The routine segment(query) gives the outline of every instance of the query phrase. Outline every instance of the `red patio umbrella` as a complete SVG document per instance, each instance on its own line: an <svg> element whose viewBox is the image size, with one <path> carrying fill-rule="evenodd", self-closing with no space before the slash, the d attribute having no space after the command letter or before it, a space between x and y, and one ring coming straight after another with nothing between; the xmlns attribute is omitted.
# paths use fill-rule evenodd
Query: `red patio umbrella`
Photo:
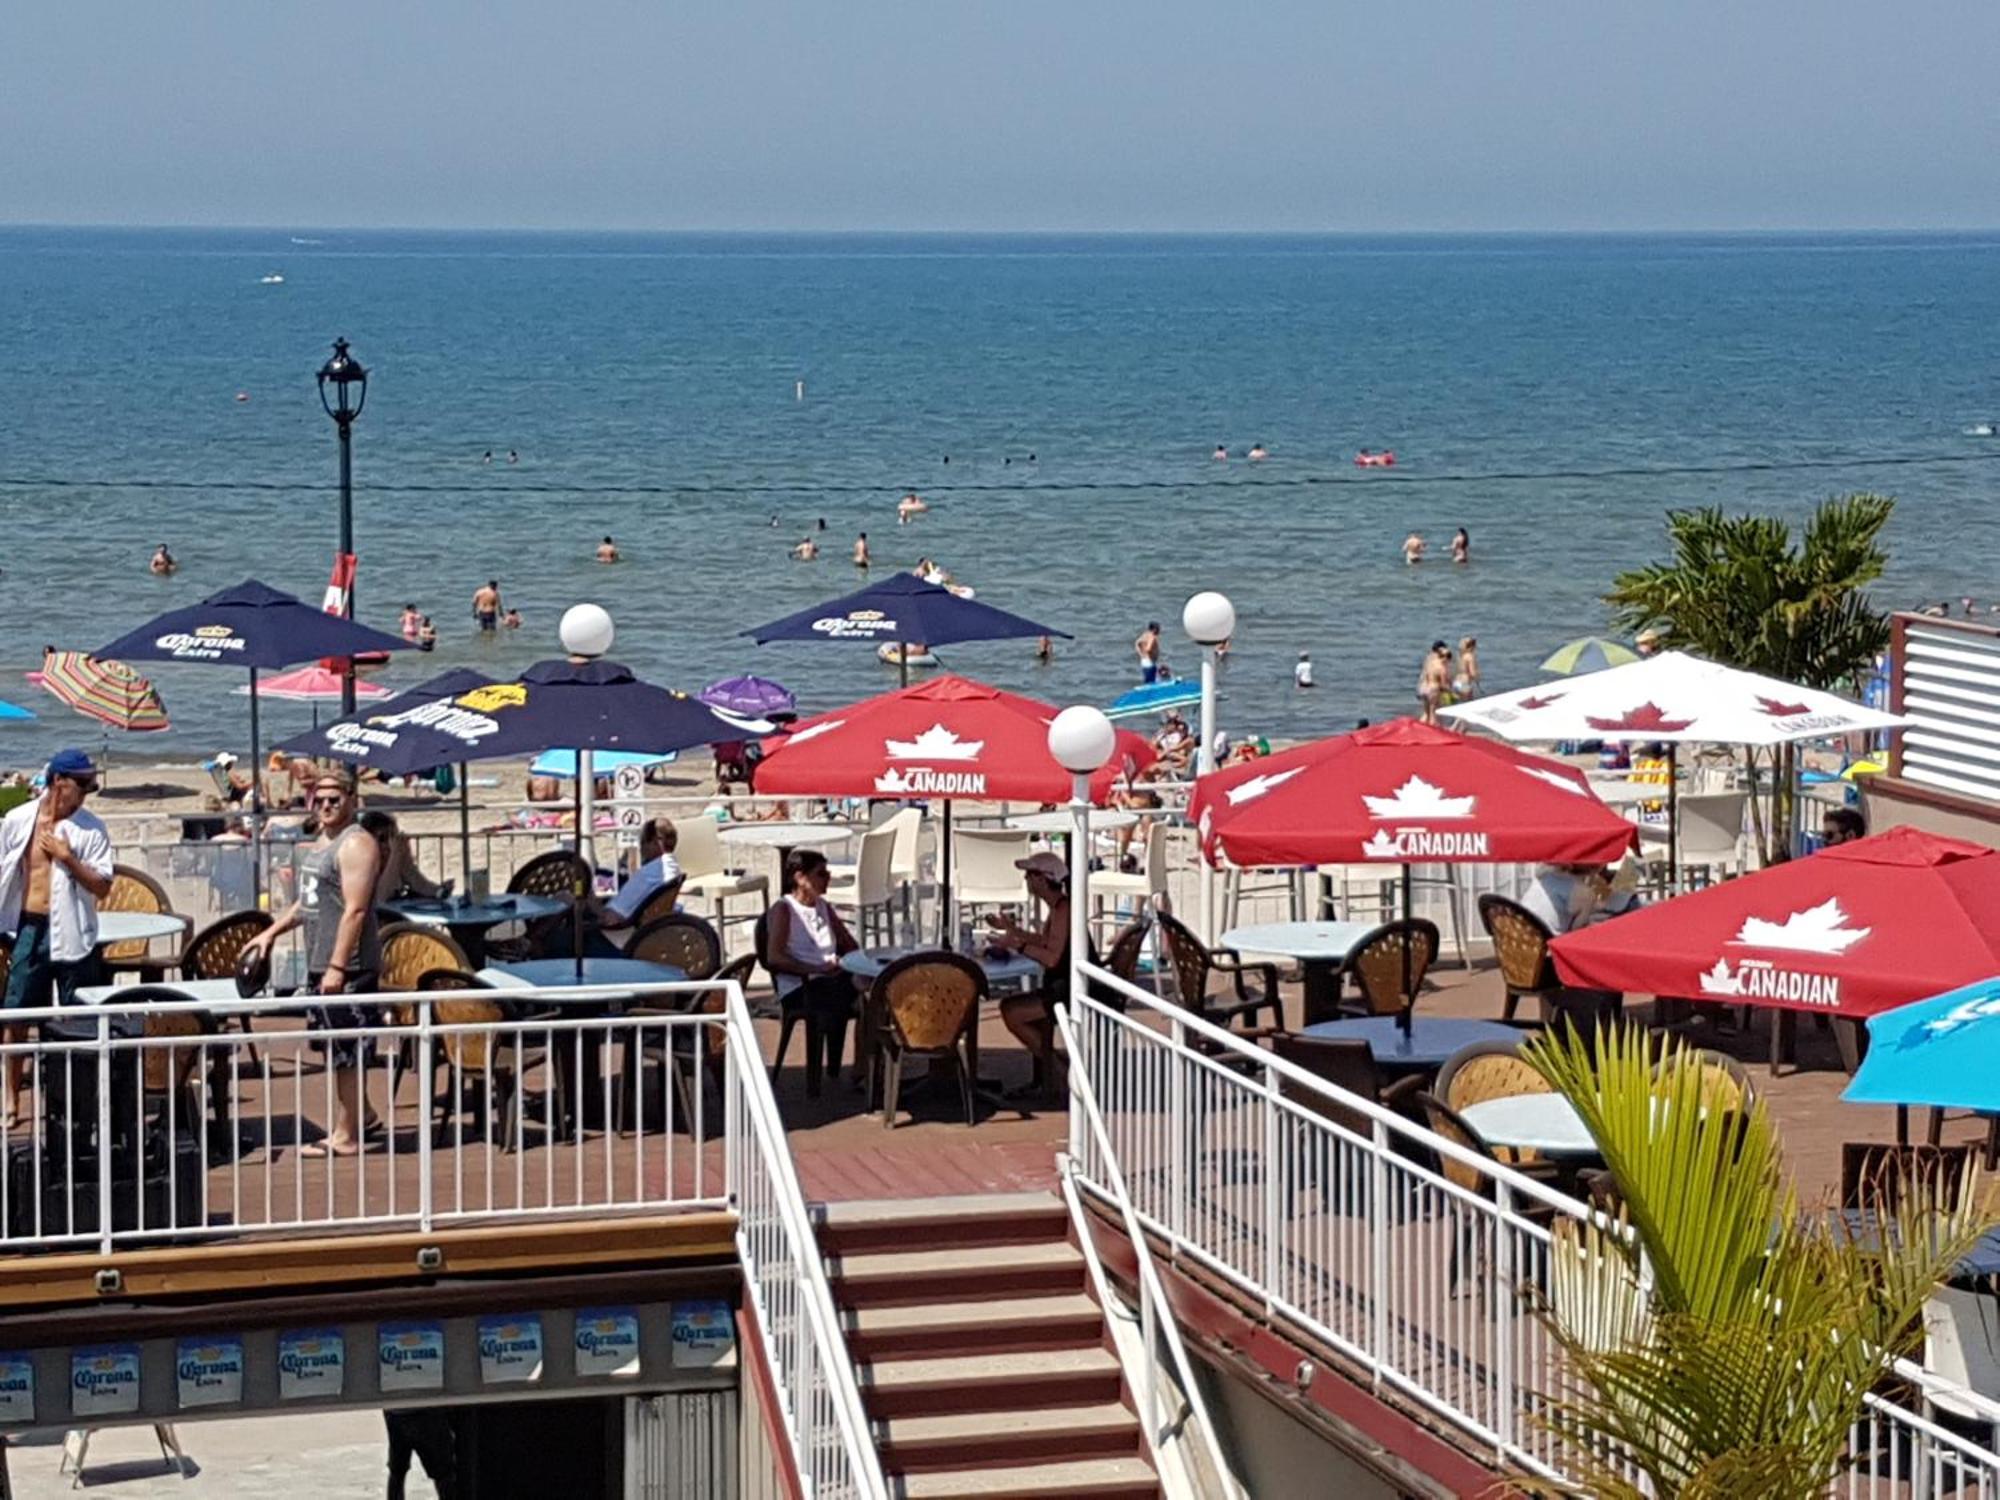
<svg viewBox="0 0 2000 1500"><path fill-rule="evenodd" d="M1071 775L1048 753L1047 732L1057 708L959 676L945 676L875 697L802 721L788 734L768 740L754 777L758 793L944 800L944 889L950 890L950 809L954 799L1064 803L1071 795ZM1112 759L1090 779L1091 801L1101 805L1120 776L1139 773L1156 759L1148 740L1121 730Z"/></svg>
<svg viewBox="0 0 2000 1500"><path fill-rule="evenodd" d="M1057 708L962 677L945 676L869 699L800 722L790 733L768 740L754 779L759 793L800 795L1062 803L1071 796L1071 776L1048 753L1047 732ZM1090 780L1092 802L1102 803L1118 777L1144 768L1155 760L1150 744L1138 734L1121 731L1112 760Z"/></svg>
<svg viewBox="0 0 2000 1500"><path fill-rule="evenodd" d="M1560 977L1569 984L1593 988L1705 999L1860 1018L2000 973L2000 850L1903 827L1834 847L1556 938L1551 950Z"/></svg>
<svg viewBox="0 0 2000 1500"><path fill-rule="evenodd" d="M1581 773L1561 762L1402 718L1290 749L1198 778L1189 809L1208 857L1242 866L1348 863L1475 862L1614 863L1636 843L1636 828L1598 800Z"/></svg>

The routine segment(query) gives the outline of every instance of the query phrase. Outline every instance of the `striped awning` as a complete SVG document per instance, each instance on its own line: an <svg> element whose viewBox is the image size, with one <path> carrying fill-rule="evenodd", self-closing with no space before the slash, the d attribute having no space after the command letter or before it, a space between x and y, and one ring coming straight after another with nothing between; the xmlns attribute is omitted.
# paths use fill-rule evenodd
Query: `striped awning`
<svg viewBox="0 0 2000 1500"><path fill-rule="evenodd" d="M166 731L171 725L155 686L121 662L101 660L76 650L46 653L41 671L28 674L31 679L74 711L115 728L134 733Z"/></svg>

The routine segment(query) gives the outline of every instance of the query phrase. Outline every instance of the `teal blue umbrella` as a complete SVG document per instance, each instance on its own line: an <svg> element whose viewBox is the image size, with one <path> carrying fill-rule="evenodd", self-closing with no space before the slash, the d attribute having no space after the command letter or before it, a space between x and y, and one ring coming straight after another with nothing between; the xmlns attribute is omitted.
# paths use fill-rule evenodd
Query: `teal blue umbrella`
<svg viewBox="0 0 2000 1500"><path fill-rule="evenodd" d="M1957 1108L1983 1113L2000 1113L2000 975L1868 1017L1869 1051L1841 1098L1853 1102Z"/></svg>
<svg viewBox="0 0 2000 1500"><path fill-rule="evenodd" d="M31 710L5 701L0 701L0 721L13 720L32 720L37 717Z"/></svg>

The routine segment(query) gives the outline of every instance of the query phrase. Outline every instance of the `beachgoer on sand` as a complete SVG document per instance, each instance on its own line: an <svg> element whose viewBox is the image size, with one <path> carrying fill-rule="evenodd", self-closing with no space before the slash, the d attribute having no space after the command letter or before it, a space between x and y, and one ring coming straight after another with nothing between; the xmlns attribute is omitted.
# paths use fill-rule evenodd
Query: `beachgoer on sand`
<svg viewBox="0 0 2000 1500"><path fill-rule="evenodd" d="M1416 695L1421 706L1420 720L1426 724L1435 724L1437 710L1448 691L1451 659L1447 642L1438 639L1424 657L1416 690Z"/></svg>

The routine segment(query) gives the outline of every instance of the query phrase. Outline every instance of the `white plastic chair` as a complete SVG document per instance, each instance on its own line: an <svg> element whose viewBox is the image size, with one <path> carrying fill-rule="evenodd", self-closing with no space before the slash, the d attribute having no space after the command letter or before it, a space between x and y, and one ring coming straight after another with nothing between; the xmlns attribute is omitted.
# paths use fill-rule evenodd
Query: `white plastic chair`
<svg viewBox="0 0 2000 1500"><path fill-rule="evenodd" d="M1129 899L1133 904L1126 916L1133 917L1152 912L1166 895L1168 888L1167 834L1163 825L1155 824L1146 835L1144 870L1136 872L1109 871L1092 873L1089 883L1093 929L1107 932L1106 908L1109 903L1113 910L1112 925L1122 925L1116 911L1119 898Z"/></svg>
<svg viewBox="0 0 2000 1500"><path fill-rule="evenodd" d="M1683 881L1691 869L1706 869L1711 875L1741 873L1744 864L1742 848L1744 818L1749 798L1746 790L1682 796L1677 802L1678 836L1676 856ZM1645 845L1666 845L1668 830L1641 825L1641 839Z"/></svg>
<svg viewBox="0 0 2000 1500"><path fill-rule="evenodd" d="M1024 873L1014 863L1030 854L1030 838L1026 832L1007 830L954 830L952 882L954 897L961 909L989 906L1021 906L1028 900Z"/></svg>
<svg viewBox="0 0 2000 1500"><path fill-rule="evenodd" d="M678 841L676 856L685 875L681 898L705 897L712 903L713 919L719 930L727 923L727 900L733 896L755 895L758 911L768 904L769 880L765 875L746 872L731 872L726 865L716 823L704 814L677 823ZM754 913L737 917L737 921L752 920Z"/></svg>
<svg viewBox="0 0 2000 1500"><path fill-rule="evenodd" d="M894 906L896 890L890 873L897 831L885 825L862 836L852 879L829 891L829 900L838 907L854 910L859 940L865 948L873 943L892 944L895 940Z"/></svg>
<svg viewBox="0 0 2000 1500"><path fill-rule="evenodd" d="M1952 1288L1940 1288L1926 1303L1923 1315L1926 1368L1934 1374L1989 1399L2000 1399L2000 1304L1988 1295ZM1934 1389L1926 1394L1930 1403L1957 1418L1984 1424L1990 1418L1971 1404Z"/></svg>

